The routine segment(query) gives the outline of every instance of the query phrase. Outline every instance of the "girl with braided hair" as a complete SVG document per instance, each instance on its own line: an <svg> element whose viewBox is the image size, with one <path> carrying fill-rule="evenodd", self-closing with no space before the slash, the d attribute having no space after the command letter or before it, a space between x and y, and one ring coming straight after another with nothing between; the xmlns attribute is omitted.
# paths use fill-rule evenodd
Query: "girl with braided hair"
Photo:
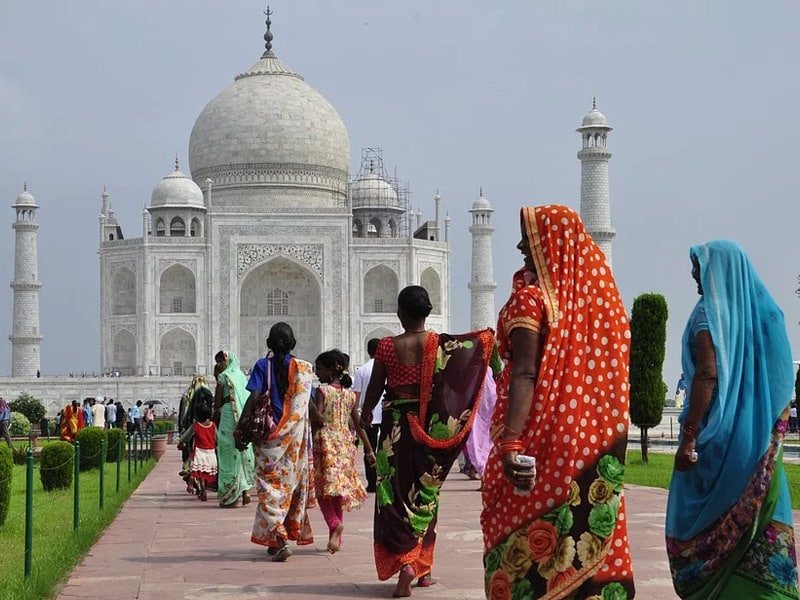
<svg viewBox="0 0 800 600"><path fill-rule="evenodd" d="M320 354L315 360L315 370L321 385L316 389L311 413L314 420L313 452L315 493L321 511L329 529L328 551L333 554L340 549L343 527L343 510L350 511L360 506L367 494L356 468L356 449L349 426L350 422L354 423L356 430L366 449L367 457L371 464L375 465L375 455L366 432L360 424L355 393L351 390L352 380L348 372L349 358L340 351L335 349Z"/></svg>

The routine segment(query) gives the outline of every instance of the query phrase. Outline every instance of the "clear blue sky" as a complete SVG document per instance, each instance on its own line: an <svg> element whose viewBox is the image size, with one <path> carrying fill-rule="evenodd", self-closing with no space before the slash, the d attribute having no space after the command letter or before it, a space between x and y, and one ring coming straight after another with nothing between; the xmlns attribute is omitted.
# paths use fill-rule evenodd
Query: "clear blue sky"
<svg viewBox="0 0 800 600"><path fill-rule="evenodd" d="M612 222L618 232L614 247L614 270L628 308L640 292L664 293L670 310L665 380L673 388L679 374L679 344L683 326L696 297L688 259L688 246L714 238L732 238L742 243L784 312L796 355L800 355L800 302L794 294L799 265L795 231L799 216L795 111L800 92L796 66L800 36L800 4L793 2L534 2L514 0L497 3L460 0L343 2L284 0L272 2L275 53L333 103L348 126L352 147L352 172L357 172L361 146L382 146L387 166L410 183L414 205L432 217L434 192L439 189L452 220L453 330L468 327L469 209L481 186L496 210L494 254L498 309L508 294L511 273L522 263L517 251L519 206L557 202L579 207L578 126L594 95L610 122ZM127 237L141 236L141 211L157 181L171 171L176 152L185 161L191 125L206 103L258 59L263 49L263 6L260 2L194 0L57 3L5 0L0 6L0 232L0 335L11 333L13 260L12 205L25 180L41 207L39 245L44 373L99 369L97 217L104 184ZM0 343L0 374L10 373L10 342Z"/></svg>

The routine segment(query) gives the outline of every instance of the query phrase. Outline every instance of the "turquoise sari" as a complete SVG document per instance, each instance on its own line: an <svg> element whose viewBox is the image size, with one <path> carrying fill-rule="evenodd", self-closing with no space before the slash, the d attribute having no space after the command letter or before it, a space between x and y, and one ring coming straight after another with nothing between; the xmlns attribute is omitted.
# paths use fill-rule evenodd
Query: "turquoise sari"
<svg viewBox="0 0 800 600"><path fill-rule="evenodd" d="M234 504L243 493L251 489L254 482L254 457L252 447L248 445L247 449L241 452L235 448L233 433L250 392L246 388L247 380L239 365L238 357L233 352L226 352L227 360L227 368L217 377L222 389L222 397L223 401L217 433L218 483L217 495L220 505L227 506ZM230 402L225 402L225 398L230 398Z"/></svg>
<svg viewBox="0 0 800 600"><path fill-rule="evenodd" d="M702 423L695 448L700 458L690 471L673 472L666 515L666 543L674 587L681 599L767 600L798 599L797 570L790 500L782 459L782 450L794 380L793 358L782 314L739 245L728 241L714 241L692 248L690 254L699 263L702 295L684 331L682 366L690 392L679 420L683 424L691 404L692 381L696 368L696 336L701 330L709 331L716 352L717 386Z"/></svg>

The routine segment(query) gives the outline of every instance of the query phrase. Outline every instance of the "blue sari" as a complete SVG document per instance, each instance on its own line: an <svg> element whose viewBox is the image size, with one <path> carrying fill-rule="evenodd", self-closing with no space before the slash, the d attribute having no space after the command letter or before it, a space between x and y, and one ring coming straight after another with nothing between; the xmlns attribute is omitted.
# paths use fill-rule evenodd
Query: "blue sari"
<svg viewBox="0 0 800 600"><path fill-rule="evenodd" d="M691 387L696 368L696 335L705 329L711 335L716 355L717 387L701 424L696 447L699 459L690 471L673 472L666 515L666 542L675 591L683 599L798 599L797 572L790 499L783 464L782 448L794 378L792 356L782 312L775 303L739 244L727 241L714 241L691 248L690 256L699 262L702 296L692 313L683 336L682 365L689 391L679 422L686 420L692 400Z"/></svg>

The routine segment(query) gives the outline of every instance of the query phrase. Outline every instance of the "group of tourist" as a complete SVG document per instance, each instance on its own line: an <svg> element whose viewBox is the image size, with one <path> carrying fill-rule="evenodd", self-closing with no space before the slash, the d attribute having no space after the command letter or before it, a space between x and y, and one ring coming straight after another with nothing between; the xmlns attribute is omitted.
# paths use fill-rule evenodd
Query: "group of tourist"
<svg viewBox="0 0 800 600"><path fill-rule="evenodd" d="M521 209L522 268L514 274L510 297L500 311L496 329L452 336L428 331L425 324L432 307L425 288L410 285L399 292L397 313L403 333L368 343L370 360L352 383L347 355L336 349L323 353L314 362L320 386L312 392L313 365L292 355L296 340L288 323L274 324L267 340L268 355L256 362L247 381L232 352L217 354L217 391L211 406L195 416L187 403L187 424L205 426L217 416L218 496L221 505L249 502L248 490L254 482L258 499L251 541L266 546L273 561L284 562L291 554L288 543L311 544L313 539L307 510L318 503L329 530L328 551L337 552L342 544L343 512L361 505L367 492L374 492L374 559L379 580L398 575L393 596L410 597L413 586L431 586L441 486L462 450L482 480L485 585L487 598L621 600L635 598L623 486L628 425L630 328L626 310L606 259L574 211L558 204ZM666 518L666 545L675 589L682 599L798 599L794 533L782 454L794 378L785 320L739 244L716 240L690 249L692 271L700 297L684 332L682 366L687 389ZM237 420L262 402L270 403L275 430L243 451L236 450ZM365 448L367 490L355 473L354 431ZM195 380L183 401L191 401L202 386Z"/></svg>

